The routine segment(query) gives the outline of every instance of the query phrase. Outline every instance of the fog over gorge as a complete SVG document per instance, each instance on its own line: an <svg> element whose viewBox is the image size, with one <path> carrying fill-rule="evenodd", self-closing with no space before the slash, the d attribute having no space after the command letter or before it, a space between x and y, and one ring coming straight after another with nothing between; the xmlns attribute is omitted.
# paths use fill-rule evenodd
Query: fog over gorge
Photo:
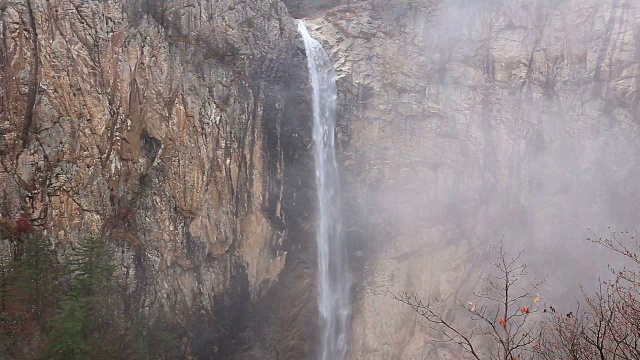
<svg viewBox="0 0 640 360"><path fill-rule="evenodd" d="M428 359L579 360L640 359L640 270L640 249L636 234L640 224L640 1L621 0L0 0L0 359ZM506 301L502 264L510 268Z"/></svg>
<svg viewBox="0 0 640 360"><path fill-rule="evenodd" d="M489 268L488 245L503 238L510 251L524 249L530 275L540 278L549 275L543 291L555 303L572 302L579 293L579 285L592 286L598 276L605 276L610 254L584 240L588 237L609 235L609 231L632 230L637 227L637 136L638 6L632 2L512 1L499 2L455 1L422 6L406 3L375 14L375 9L356 18L338 13L310 21L326 42L337 67L344 99L355 93L359 100L354 107L347 99L342 102L345 115L345 178L356 190L369 183L368 190L350 192L364 223L352 231L371 252L371 260L365 260L362 271L364 284L356 299L352 351L357 348L363 358L410 358L423 351L424 341L420 331L407 325L414 320L384 296L387 288L448 297L477 284L477 273ZM373 347L386 355L373 355L366 349Z"/></svg>

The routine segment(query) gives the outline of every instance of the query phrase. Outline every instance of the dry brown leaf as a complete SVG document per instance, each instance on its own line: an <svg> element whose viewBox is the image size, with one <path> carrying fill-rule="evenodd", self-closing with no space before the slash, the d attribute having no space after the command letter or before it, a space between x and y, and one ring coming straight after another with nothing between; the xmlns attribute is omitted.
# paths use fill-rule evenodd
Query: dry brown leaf
<svg viewBox="0 0 640 360"><path fill-rule="evenodd" d="M536 304L541 300L541 296L537 293L536 295L537 295L535 299L534 298L534 303Z"/></svg>

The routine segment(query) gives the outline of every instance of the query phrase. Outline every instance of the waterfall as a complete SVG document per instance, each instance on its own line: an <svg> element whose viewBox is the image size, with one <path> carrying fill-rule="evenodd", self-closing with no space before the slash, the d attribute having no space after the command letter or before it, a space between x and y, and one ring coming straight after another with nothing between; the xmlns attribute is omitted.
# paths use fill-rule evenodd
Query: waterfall
<svg viewBox="0 0 640 360"><path fill-rule="evenodd" d="M340 199L338 172L336 157L335 140L337 92L336 76L329 58L319 42L311 37L303 20L298 20L298 29L303 38L308 61L309 74L313 92L312 97L314 126L313 130L314 150L318 204L316 239L318 251L318 302L321 324L322 339L319 359L326 360L341 360L346 356L350 319L350 278L346 260L346 250L341 234Z"/></svg>

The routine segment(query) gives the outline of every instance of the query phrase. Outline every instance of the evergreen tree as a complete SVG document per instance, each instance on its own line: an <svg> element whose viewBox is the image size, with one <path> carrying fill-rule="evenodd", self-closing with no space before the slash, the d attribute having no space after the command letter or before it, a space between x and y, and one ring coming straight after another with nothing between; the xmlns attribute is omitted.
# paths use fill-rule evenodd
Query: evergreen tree
<svg viewBox="0 0 640 360"><path fill-rule="evenodd" d="M104 306L104 301L109 295L109 290L113 284L115 267L112 257L112 252L108 243L104 239L89 237L79 242L75 248L69 261L70 275L70 291L60 307L59 314L54 318L52 330L50 336L50 357L54 359L84 359L95 358L92 354L100 353L101 341L107 328L105 324L110 315L108 308Z"/></svg>
<svg viewBox="0 0 640 360"><path fill-rule="evenodd" d="M55 252L52 247L48 239L38 233L22 235L20 257L10 262L10 267L8 291L15 296L13 298L23 304L27 308L29 312L34 314L41 327L45 325L45 316L44 312L53 305L53 300L54 288L59 271Z"/></svg>
<svg viewBox="0 0 640 360"><path fill-rule="evenodd" d="M38 334L46 331L49 315L46 311L54 309L55 291L55 285L57 281L58 267L55 253L48 239L34 229L26 217L23 216L13 223L6 220L0 221L0 241L2 241L0 251L0 342L5 346L0 351L0 357L6 356L10 358L18 356L13 352L22 350L34 355L37 349L29 344L29 340ZM39 327L40 331L33 331Z"/></svg>
<svg viewBox="0 0 640 360"><path fill-rule="evenodd" d="M9 275L10 273L9 268L10 259L2 252L0 252L0 313L4 313L6 309L6 304L8 299Z"/></svg>

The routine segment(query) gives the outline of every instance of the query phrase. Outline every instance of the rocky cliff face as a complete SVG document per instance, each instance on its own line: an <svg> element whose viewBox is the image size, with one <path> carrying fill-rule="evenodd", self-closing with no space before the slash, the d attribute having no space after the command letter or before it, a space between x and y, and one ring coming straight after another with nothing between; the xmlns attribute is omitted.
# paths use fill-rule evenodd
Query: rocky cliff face
<svg viewBox="0 0 640 360"><path fill-rule="evenodd" d="M11 0L0 3L0 66L0 106L2 217L14 217L24 212L54 240L62 258L77 239L88 234L105 236L121 248L121 271L130 278L135 307L148 310L151 317L164 311L177 317L185 356L225 358L248 347L270 359L277 343L280 356L302 358L312 328L298 324L314 317L314 304L310 233L313 160L309 157L310 129L304 57L294 45L295 25L280 1L135 1Z"/></svg>
<svg viewBox="0 0 640 360"><path fill-rule="evenodd" d="M289 12L294 18L306 18L310 17L321 16L325 13L330 12L342 5L349 7L363 2L363 0L283 0L283 3L286 5Z"/></svg>
<svg viewBox="0 0 640 360"><path fill-rule="evenodd" d="M495 1L369 2L348 9L342 7L310 21L317 37L323 38L338 71L342 114L341 138L351 243L354 268L359 275L350 357L354 359L429 359L458 357L425 341L415 315L392 300L386 291L414 291L425 296L462 297L475 285L478 271L487 269L486 251L488 244L504 236L512 250L527 249L532 275L550 275L543 293L551 302L575 292L578 282L595 280L599 263L606 272L606 264L584 240L588 227L599 233L608 226L625 230L637 228L639 192L634 180L640 173L638 135L639 120L640 7L632 1L540 1Z"/></svg>

